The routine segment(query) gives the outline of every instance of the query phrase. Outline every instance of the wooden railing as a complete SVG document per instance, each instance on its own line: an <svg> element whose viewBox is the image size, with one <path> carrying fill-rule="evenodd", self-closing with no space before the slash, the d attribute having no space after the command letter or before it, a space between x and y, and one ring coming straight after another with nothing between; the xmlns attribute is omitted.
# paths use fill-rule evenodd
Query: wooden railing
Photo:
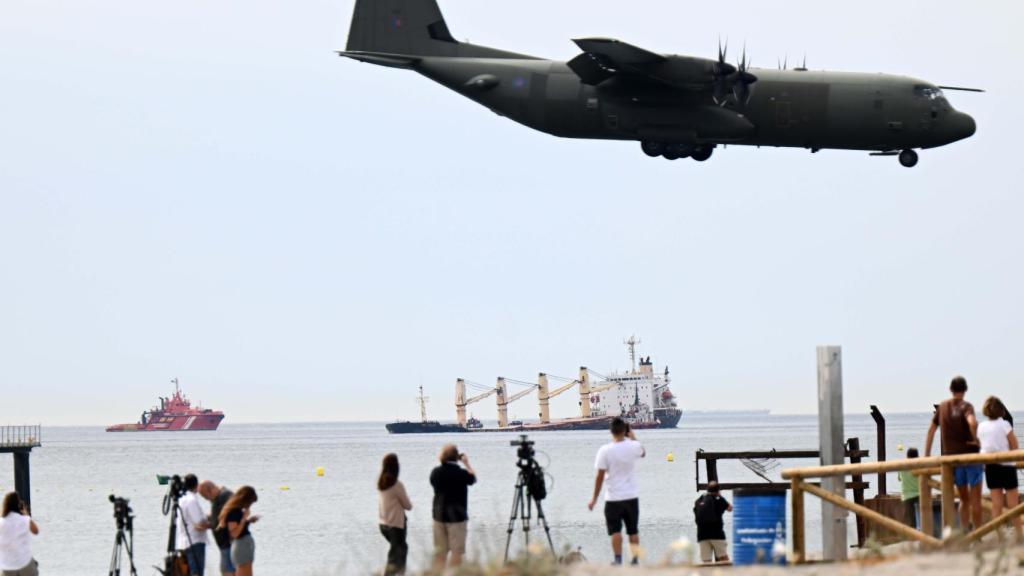
<svg viewBox="0 0 1024 576"><path fill-rule="evenodd" d="M954 471L957 466L1016 463L1019 468L1024 464L1024 450L1008 452L985 454L972 454L908 459L869 463L836 465L783 470L782 478L791 481L791 500L793 551L793 563L806 562L806 543L804 501L803 493L809 493L829 503L852 512L869 521L925 546L935 547L974 542L1024 514L1024 502L964 535L955 535L953 529L957 513L955 500ZM910 471L919 478L920 492L921 530L916 529L806 481L812 479L881 473ZM941 493L943 540L933 537L931 475L941 475Z"/></svg>

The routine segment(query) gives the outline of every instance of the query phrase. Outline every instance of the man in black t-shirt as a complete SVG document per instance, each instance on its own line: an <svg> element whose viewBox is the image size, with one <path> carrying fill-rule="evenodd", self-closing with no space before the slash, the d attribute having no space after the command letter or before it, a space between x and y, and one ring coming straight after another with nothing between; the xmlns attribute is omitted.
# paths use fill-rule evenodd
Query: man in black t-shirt
<svg viewBox="0 0 1024 576"><path fill-rule="evenodd" d="M223 507L233 494L231 491L208 480L204 480L199 486L199 494L211 503L211 512L209 518L208 525L213 532L213 536L220 553L220 571L223 576L234 576L235 568L230 557L230 538L227 533L227 528L219 529L219 518Z"/></svg>
<svg viewBox="0 0 1024 576"><path fill-rule="evenodd" d="M694 513L698 531L697 539L700 547L701 560L705 563L729 561L723 518L724 512L732 512L732 505L720 494L717 482L713 481L708 484L708 492L698 498L694 505Z"/></svg>
<svg viewBox="0 0 1024 576"><path fill-rule="evenodd" d="M453 567L459 566L466 549L466 544L468 513L468 487L476 482L475 474L465 453L460 455L456 446L449 444L444 446L439 456L441 464L433 470L430 476L430 483L434 489L433 508L433 531L435 552L434 569L439 573L444 571L446 565Z"/></svg>

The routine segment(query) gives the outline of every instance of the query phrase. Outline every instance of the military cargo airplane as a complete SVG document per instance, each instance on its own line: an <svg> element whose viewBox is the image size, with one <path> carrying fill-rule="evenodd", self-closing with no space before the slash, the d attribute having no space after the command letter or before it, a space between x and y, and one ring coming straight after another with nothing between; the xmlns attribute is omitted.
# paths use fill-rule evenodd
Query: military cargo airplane
<svg viewBox="0 0 1024 576"><path fill-rule="evenodd" d="M356 0L347 46L339 55L368 63L413 70L523 125L560 137L639 141L646 155L674 160L688 157L703 163L719 145L740 145L869 151L876 156L897 156L902 166L913 167L919 162L916 150L938 147L972 136L977 128L971 116L953 109L942 90L981 91L971 88L941 86L901 75L811 71L805 67L752 68L745 51L736 66L727 62L727 48L719 46L717 59L658 54L614 39L586 38L573 40L583 52L568 62L553 61L454 40L435 0Z"/></svg>

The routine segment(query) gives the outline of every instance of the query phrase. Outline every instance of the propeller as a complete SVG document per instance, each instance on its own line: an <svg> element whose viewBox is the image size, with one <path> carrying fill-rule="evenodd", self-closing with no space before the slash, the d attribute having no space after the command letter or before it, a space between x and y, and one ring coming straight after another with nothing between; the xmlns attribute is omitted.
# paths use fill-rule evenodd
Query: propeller
<svg viewBox="0 0 1024 576"><path fill-rule="evenodd" d="M734 80L732 88L733 95L737 102L746 105L749 101L751 95L749 86L757 81L757 77L750 73L748 69L752 64L752 60L748 62L744 47L739 66L734 76Z"/></svg>
<svg viewBox="0 0 1024 576"><path fill-rule="evenodd" d="M724 47L719 37L718 50L718 59L713 68L713 79L714 83L713 98L714 102L720 106L724 106L726 102L728 84L731 76L736 73L736 68L730 64L726 62L728 44L727 40Z"/></svg>

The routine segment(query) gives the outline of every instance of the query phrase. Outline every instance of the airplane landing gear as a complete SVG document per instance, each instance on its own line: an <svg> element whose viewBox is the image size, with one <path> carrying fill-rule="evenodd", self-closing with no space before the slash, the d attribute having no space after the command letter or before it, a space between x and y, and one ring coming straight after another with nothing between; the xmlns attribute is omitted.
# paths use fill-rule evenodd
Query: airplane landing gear
<svg viewBox="0 0 1024 576"><path fill-rule="evenodd" d="M703 162L709 159L712 155L714 147L709 145L707 146L701 146L694 150L694 151L691 155L692 159L699 162Z"/></svg>
<svg viewBox="0 0 1024 576"><path fill-rule="evenodd" d="M676 143L668 143L649 141L642 141L641 146L644 153L650 157L662 157L668 160L677 160L683 158L692 158L699 162L704 162L710 158L715 147L714 144L697 145Z"/></svg>
<svg viewBox="0 0 1024 576"><path fill-rule="evenodd" d="M915 150L910 149L906 149L901 151L898 158L901 165L908 168L914 167L918 162L918 155Z"/></svg>
<svg viewBox="0 0 1024 576"><path fill-rule="evenodd" d="M664 143L648 141L643 141L641 144L643 152L650 157L658 157L662 155L666 147Z"/></svg>
<svg viewBox="0 0 1024 576"><path fill-rule="evenodd" d="M689 157L693 150L692 146L684 144L667 144L662 155L667 159L672 160Z"/></svg>

